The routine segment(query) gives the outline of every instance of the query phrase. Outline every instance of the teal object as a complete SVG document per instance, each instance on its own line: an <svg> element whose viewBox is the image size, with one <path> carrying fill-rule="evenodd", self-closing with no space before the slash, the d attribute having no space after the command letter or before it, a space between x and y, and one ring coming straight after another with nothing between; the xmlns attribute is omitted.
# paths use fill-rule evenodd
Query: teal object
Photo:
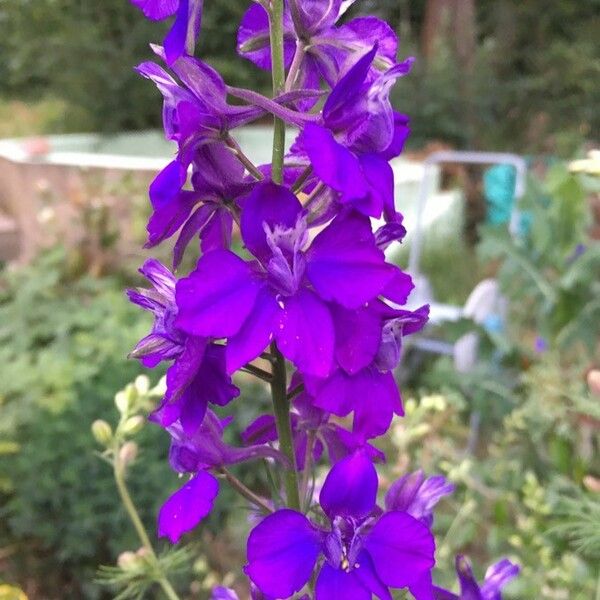
<svg viewBox="0 0 600 600"><path fill-rule="evenodd" d="M516 171L514 167L510 165L496 165L486 170L483 177L484 191L484 195L487 206L486 222L493 225L499 225L509 223L511 218L515 198L516 178Z"/></svg>

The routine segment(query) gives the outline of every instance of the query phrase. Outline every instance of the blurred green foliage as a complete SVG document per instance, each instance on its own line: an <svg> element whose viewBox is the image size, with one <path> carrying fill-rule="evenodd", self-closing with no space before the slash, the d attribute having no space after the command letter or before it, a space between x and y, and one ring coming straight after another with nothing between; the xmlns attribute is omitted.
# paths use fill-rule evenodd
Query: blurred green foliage
<svg viewBox="0 0 600 600"><path fill-rule="evenodd" d="M600 128L600 118L596 109L600 101L600 53L596 35L600 24L600 0L562 0L549 3L543 0L475 2L474 51L468 73L458 62L455 49L456 39L452 34L439 36L434 58L426 61L422 53L426 0L365 0L354 5L345 19L360 14L376 14L388 20L401 36L401 56L415 55L418 59L412 73L395 87L394 99L398 109L411 115L413 131L411 145L418 147L435 138L458 146L569 154L586 138L596 139ZM36 100L46 95L67 101L69 108L52 120L57 131L90 130L111 131L159 126L158 92L132 70L134 65L153 58L147 43L160 42L168 23L150 23L126 0L104 0L100 2L81 2L77 0L6 0L0 4L0 78L3 97ZM229 84L267 89L269 76L235 54L235 37L239 22L249 0L231 0L207 5L198 54L221 71Z"/></svg>

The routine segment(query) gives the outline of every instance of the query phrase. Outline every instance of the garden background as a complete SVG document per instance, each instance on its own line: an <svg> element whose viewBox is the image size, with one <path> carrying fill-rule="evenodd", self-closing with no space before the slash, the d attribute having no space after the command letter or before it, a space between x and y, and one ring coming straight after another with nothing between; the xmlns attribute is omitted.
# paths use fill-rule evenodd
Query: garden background
<svg viewBox="0 0 600 600"><path fill-rule="evenodd" d="M404 155L417 165L434 150L447 149L512 152L526 157L530 168L522 207L526 217L518 236L510 235L504 221L491 218L489 170L450 166L441 172L441 188L460 189L461 206L427 232L421 264L438 301L463 305L480 279L495 277L509 306L500 323L463 318L434 330L435 336L453 343L475 331L479 350L472 356L439 356L408 347L399 373L407 414L382 443L391 458L383 472L391 480L415 464L448 475L458 491L442 504L436 525L439 567L451 585L454 553L467 552L481 567L504 555L522 565L522 576L507 590L507 598L600 599L600 462L598 457L600 422L600 278L600 184L597 161L568 168L600 142L600 0L555 0L362 0L348 14L378 14L398 28L402 54L418 57L414 71L395 88L393 105L411 116L413 134ZM144 372L127 354L149 327L149 317L126 302L124 287L141 284L135 268L142 262L149 172L101 176L84 168L61 176L36 164L48 151L49 135L87 132L107 134L159 129L158 93L131 68L148 57L147 41L158 38L155 24L148 24L126 0L5 0L0 3L0 138L27 137L19 144L31 158L34 176L16 184L0 160L0 226L3 267L0 273L0 598L18 598L17 586L31 599L113 598L116 592L100 582L99 565L110 565L139 545L118 499L111 470L99 458L90 427L95 419L117 420L114 395ZM176 581L185 597L203 599L215 583L237 584L246 514L233 495L222 494L207 524L187 540L187 552L177 558ZM269 86L268 78L235 56L235 34L248 0L207 3L199 53L233 85ZM131 492L150 532L160 503L178 483L165 462L168 441L159 429L147 424L135 437L140 452L127 474ZM238 403L238 433L267 399L259 385L250 392L256 402ZM143 400L148 394L144 379L126 391ZM17 216L8 194L30 209ZM24 241L29 218L34 241ZM260 482L264 473L244 473ZM407 249L396 258L405 265Z"/></svg>

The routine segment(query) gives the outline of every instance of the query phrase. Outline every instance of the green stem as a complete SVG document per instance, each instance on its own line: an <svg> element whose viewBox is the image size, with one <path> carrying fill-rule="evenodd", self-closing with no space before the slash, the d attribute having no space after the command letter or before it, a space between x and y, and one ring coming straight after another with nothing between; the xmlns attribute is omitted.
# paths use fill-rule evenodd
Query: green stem
<svg viewBox="0 0 600 600"><path fill-rule="evenodd" d="M131 497L128 490L125 480L125 466L119 457L119 452L120 448L117 447L114 453L114 476L120 497L123 504L143 546L154 564L156 577L156 581L162 588L169 600L181 600L161 570L159 562L150 540Z"/></svg>
<svg viewBox="0 0 600 600"><path fill-rule="evenodd" d="M273 508L270 506L261 498L251 490L229 471L225 468L220 468L219 473L223 475L230 485L235 490L243 497L268 514L273 513Z"/></svg>
<svg viewBox="0 0 600 600"><path fill-rule="evenodd" d="M283 21L284 4L283 0L272 0L269 17L270 27L270 39L272 62L272 72L273 98L284 91L285 83ZM274 121L274 129L272 163L272 178L275 183L282 183L283 164L285 145L285 122L275 116Z"/></svg>
<svg viewBox="0 0 600 600"><path fill-rule="evenodd" d="M277 430L281 452L288 458L292 467L285 470L284 477L288 507L300 511L301 507L299 493L297 471L290 418L290 406L287 397L287 377L285 360L274 342L271 347L271 353L276 359L273 368L273 377L271 383L271 391Z"/></svg>

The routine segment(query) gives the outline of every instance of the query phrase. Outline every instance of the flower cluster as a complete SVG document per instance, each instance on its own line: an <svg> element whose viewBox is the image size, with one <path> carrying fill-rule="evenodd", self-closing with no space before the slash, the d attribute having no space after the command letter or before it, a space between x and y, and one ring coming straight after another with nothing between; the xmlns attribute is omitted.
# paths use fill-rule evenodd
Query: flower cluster
<svg viewBox="0 0 600 600"><path fill-rule="evenodd" d="M393 110L389 97L392 86L411 69L412 59L397 62L398 40L387 23L372 17L340 21L353 0L254 0L238 28L238 53L261 69L273 70L273 98L227 85L217 71L193 55L202 20L203 0L130 0L152 20L174 19L163 45L151 48L167 69L152 61L137 66L138 73L154 82L163 96L164 135L178 146L175 158L154 178L149 191L152 206L147 248L174 237L173 271L154 259L140 268L151 287L129 291L130 300L154 315L153 329L131 353L149 368L168 361L165 396L150 418L172 436L170 462L174 470L190 477L164 504L159 515L159 534L175 543L209 514L219 489L219 476L226 479L264 514L248 538L246 570L254 598L288 598L301 591L318 600L392 598L390 589L407 588L417 600L456 597L432 585L435 545L431 529L433 505L453 488L443 477L426 478L421 471L404 477L391 486L382 509L377 505L378 477L373 463L385 457L371 442L388 431L394 415L403 415L402 401L393 374L401 356L403 337L420 331L428 320L428 306L409 311L405 306L413 286L410 276L386 260L384 249L405 236L401 215L395 210L392 159L401 153L410 130L408 117ZM232 378L242 370L270 383L274 413L259 415L243 433L241 446L233 447L222 439L230 419L217 416L212 407L225 407L241 393ZM276 462L285 473L285 508L276 503L284 490L274 490L273 500L259 497L229 472L228 466L250 460ZM276 120L272 165L254 165L235 139L235 130L269 114ZM492 598L512 570L502 564L479 589L463 559L458 562L464 598ZM333 465L315 502L309 475L325 454ZM188 246L197 237L201 255L191 273L176 276ZM287 125L295 130L297 138L284 156L283 134ZM235 592L218 587L213 598L236 598Z"/></svg>

